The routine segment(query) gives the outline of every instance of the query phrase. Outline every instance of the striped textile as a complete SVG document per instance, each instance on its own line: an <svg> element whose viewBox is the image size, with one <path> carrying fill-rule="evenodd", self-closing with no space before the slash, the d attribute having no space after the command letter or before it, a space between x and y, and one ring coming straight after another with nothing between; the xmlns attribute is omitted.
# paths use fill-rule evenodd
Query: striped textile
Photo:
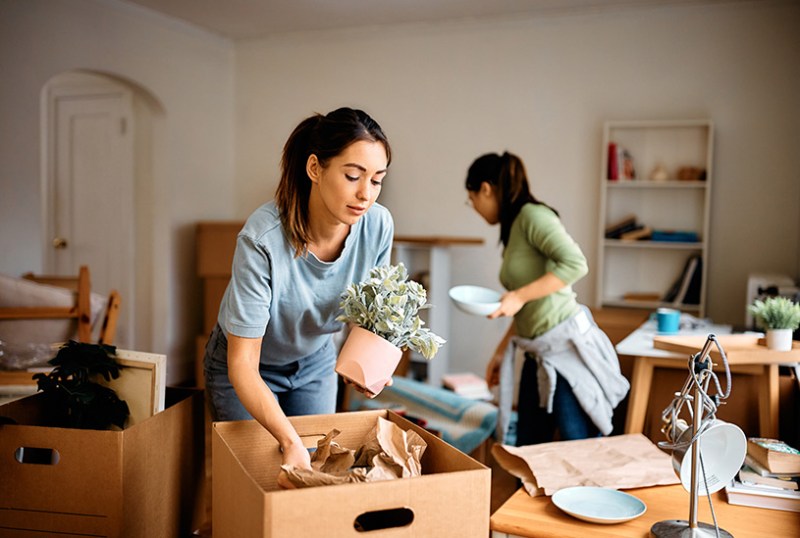
<svg viewBox="0 0 800 538"><path fill-rule="evenodd" d="M349 411L372 409L389 409L426 422L425 428L440 432L442 439L464 453L471 453L494 432L497 424L498 411L496 406L487 402L468 399L449 390L428 385L408 378L394 377L392 386L387 387L374 399L369 400L355 390L350 400Z"/></svg>

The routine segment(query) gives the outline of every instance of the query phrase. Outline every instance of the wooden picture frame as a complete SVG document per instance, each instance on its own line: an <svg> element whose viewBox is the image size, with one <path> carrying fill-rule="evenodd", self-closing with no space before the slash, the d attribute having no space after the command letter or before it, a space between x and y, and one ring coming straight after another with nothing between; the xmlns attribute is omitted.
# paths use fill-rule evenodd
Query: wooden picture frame
<svg viewBox="0 0 800 538"><path fill-rule="evenodd" d="M96 381L115 390L119 398L127 403L130 411L130 415L126 424L129 427L146 419L165 409L166 375L166 355L116 349L117 361L122 367L119 378L106 382L102 377Z"/></svg>

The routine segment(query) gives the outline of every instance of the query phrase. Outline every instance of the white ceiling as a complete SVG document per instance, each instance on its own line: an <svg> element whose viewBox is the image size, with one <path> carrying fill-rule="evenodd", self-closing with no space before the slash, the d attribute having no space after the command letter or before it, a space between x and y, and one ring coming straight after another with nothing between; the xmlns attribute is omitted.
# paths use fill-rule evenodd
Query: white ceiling
<svg viewBox="0 0 800 538"><path fill-rule="evenodd" d="M726 0L121 0L127 3L136 4L195 25L222 36L236 40L263 37L274 34L291 32L402 23L429 22L477 18L512 17L516 15L541 15L574 11L612 9L661 5L722 2Z"/></svg>

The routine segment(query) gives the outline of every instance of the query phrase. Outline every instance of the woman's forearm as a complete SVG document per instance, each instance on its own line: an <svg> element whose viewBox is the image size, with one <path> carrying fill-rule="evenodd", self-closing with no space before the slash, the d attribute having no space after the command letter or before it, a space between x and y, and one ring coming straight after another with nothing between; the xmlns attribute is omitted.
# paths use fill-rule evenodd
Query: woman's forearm
<svg viewBox="0 0 800 538"><path fill-rule="evenodd" d="M301 443L300 438L282 410L279 404L268 386L260 377L259 370L261 339L242 338L232 335L228 335L228 371L231 382L241 403L253 417L257 421L273 435L285 451L288 447Z"/></svg>
<svg viewBox="0 0 800 538"><path fill-rule="evenodd" d="M568 285L554 274L549 272L543 276L516 290L516 292L524 304L534 300L540 299L558 291Z"/></svg>
<svg viewBox="0 0 800 538"><path fill-rule="evenodd" d="M547 296L565 287L567 285L553 273L546 273L546 274L524 286L506 293L501 298L501 303L499 308L488 316L491 320L503 316L514 316L527 303Z"/></svg>

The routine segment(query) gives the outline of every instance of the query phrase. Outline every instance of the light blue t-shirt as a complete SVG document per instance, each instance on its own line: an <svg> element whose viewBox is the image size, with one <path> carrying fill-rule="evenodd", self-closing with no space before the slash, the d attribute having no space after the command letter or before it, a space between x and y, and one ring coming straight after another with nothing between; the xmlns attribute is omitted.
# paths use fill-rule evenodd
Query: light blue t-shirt
<svg viewBox="0 0 800 538"><path fill-rule="evenodd" d="M366 279L371 268L389 263L393 236L393 221L388 209L376 203L349 231L341 255L333 262L322 262L312 252L295 258L295 250L285 235L276 206L273 200L261 206L251 215L238 235L232 267L232 276L221 302L218 322L225 333L248 338L263 337L261 349L261 364L285 365L312 355L331 340L331 335L342 329L343 324L334 318L340 313L339 302L348 285Z"/></svg>

